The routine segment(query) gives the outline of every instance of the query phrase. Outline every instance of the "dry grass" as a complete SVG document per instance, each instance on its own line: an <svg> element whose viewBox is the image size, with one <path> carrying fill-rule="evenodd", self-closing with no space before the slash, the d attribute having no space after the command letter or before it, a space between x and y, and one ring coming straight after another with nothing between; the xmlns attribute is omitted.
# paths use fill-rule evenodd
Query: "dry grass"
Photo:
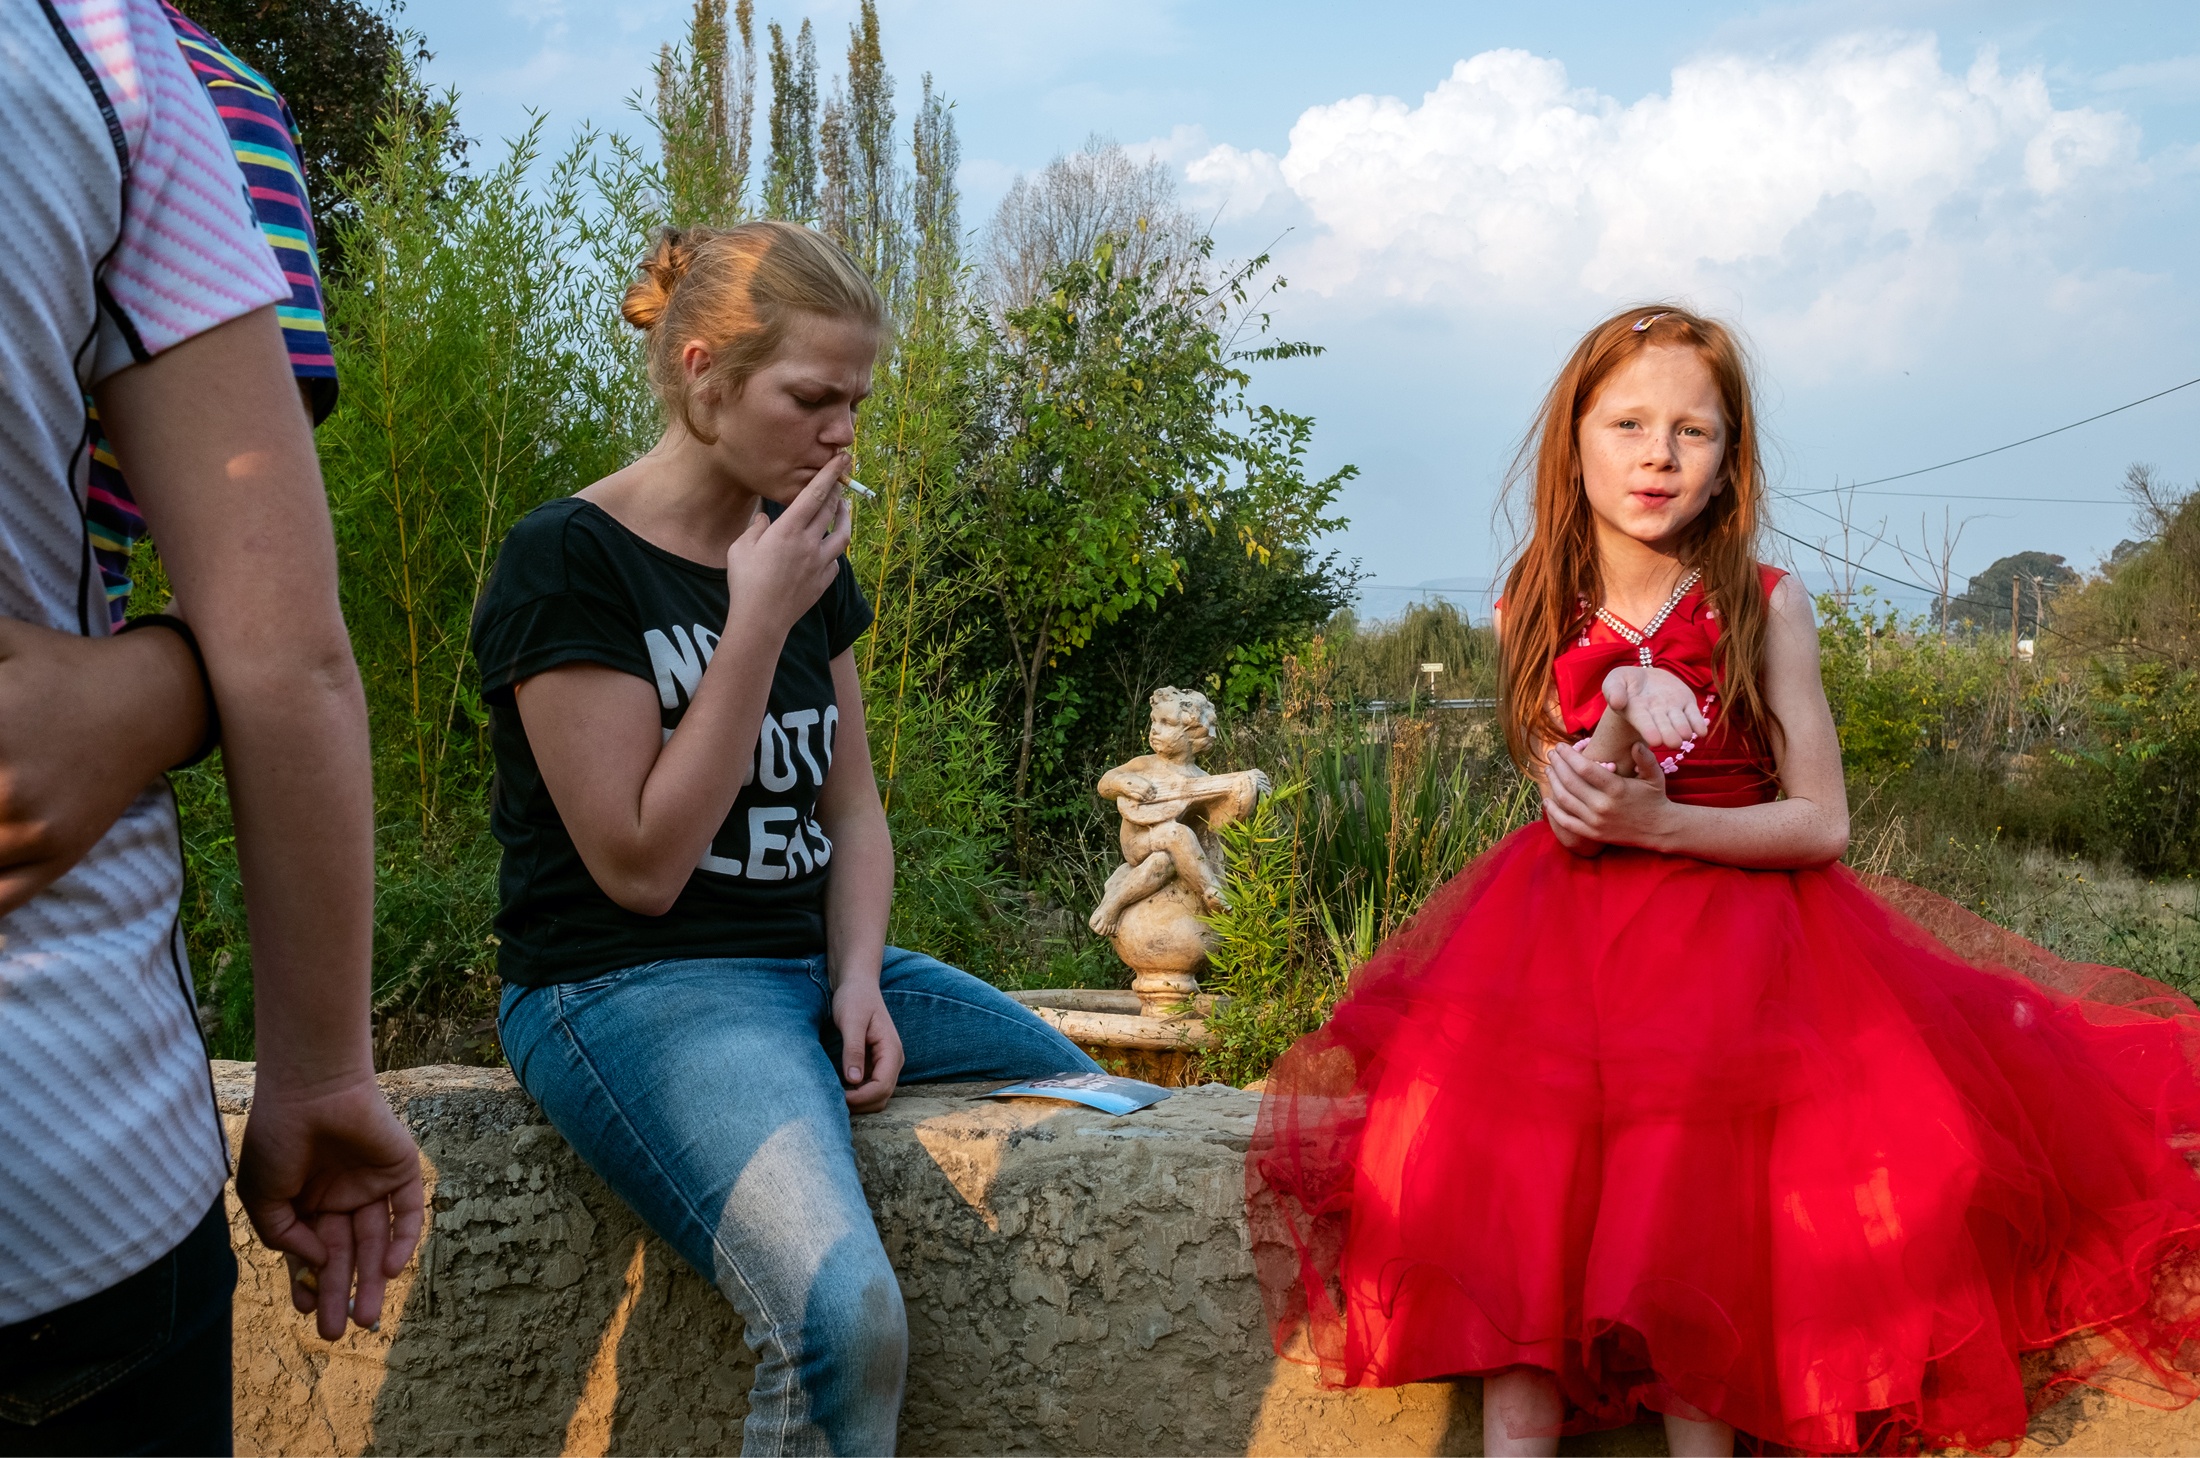
<svg viewBox="0 0 2200 1458"><path fill-rule="evenodd" d="M1858 795L1850 863L1859 869L1897 876L1936 891L2068 959L2123 967L2191 993L2200 993L2200 881L2191 877L2143 879L2117 865L2016 840L2000 826L1964 825L1932 797L1909 798L1882 785Z"/></svg>

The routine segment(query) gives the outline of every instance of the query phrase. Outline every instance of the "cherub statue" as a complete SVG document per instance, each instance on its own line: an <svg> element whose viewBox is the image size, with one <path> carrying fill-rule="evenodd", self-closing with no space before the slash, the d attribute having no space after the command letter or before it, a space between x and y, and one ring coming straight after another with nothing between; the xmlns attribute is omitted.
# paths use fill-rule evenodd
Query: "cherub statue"
<svg viewBox="0 0 2200 1458"><path fill-rule="evenodd" d="M1166 687L1152 693L1149 742L1154 753L1138 756L1107 772L1097 786L1098 795L1115 800L1122 818L1120 842L1125 862L1112 873L1088 924L1100 936L1116 936L1126 910L1175 882L1189 889L1208 912L1222 910L1223 855L1216 829L1248 815L1271 785L1260 769L1211 775L1193 761L1214 742L1216 717L1212 703L1201 693Z"/></svg>

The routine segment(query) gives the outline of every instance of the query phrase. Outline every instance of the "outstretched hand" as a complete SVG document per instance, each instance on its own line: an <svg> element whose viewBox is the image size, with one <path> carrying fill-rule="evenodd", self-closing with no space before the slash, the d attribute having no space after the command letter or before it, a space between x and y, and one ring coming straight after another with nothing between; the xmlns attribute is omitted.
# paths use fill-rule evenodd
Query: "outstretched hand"
<svg viewBox="0 0 2200 1458"><path fill-rule="evenodd" d="M836 578L839 559L852 537L852 512L843 488L851 458L843 451L822 468L774 521L760 507L743 533L727 549L727 569L729 592L728 633L738 621L749 629L781 636L819 600Z"/></svg>
<svg viewBox="0 0 2200 1458"><path fill-rule="evenodd" d="M1699 705L1694 690L1672 672L1658 667L1625 666L1611 670L1602 684L1607 706L1624 714L1629 725L1648 744L1671 750L1704 735L1709 725Z"/></svg>
<svg viewBox="0 0 2200 1458"><path fill-rule="evenodd" d="M295 1309L316 1315L319 1334L328 1341L343 1336L348 1319L372 1330L381 1319L386 1283L401 1271L418 1244L423 1222L423 1199L418 1149L369 1074L325 1089L295 1090L262 1082L256 1091L237 1166L237 1197L264 1244L286 1255Z"/></svg>
<svg viewBox="0 0 2200 1458"><path fill-rule="evenodd" d="M1544 792L1544 816L1569 850L1586 851L1587 845L1655 846L1665 829L1673 806L1665 792L1665 775L1652 751L1639 741L1630 750L1636 777L1627 779L1568 744L1554 745L1548 753Z"/></svg>

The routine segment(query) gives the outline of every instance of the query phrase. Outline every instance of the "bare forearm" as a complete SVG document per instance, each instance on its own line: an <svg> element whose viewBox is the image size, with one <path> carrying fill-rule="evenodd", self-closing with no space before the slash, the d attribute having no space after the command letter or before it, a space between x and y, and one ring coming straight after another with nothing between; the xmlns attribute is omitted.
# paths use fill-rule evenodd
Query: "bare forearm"
<svg viewBox="0 0 2200 1458"><path fill-rule="evenodd" d="M667 738L654 685L615 669L575 664L536 676L517 686L517 706L541 771L591 877L618 905L644 915L661 915L674 905L738 796L755 750L776 661L776 644L728 631L679 725Z"/></svg>
<svg viewBox="0 0 2200 1458"><path fill-rule="evenodd" d="M834 845L826 896L828 963L835 986L850 978L879 977L891 905L894 863L889 832L882 812L853 816L851 824L826 826Z"/></svg>
<svg viewBox="0 0 2200 1458"><path fill-rule="evenodd" d="M631 871L640 879L683 886L730 811L756 751L781 645L729 627L688 711L662 749L640 788L627 850Z"/></svg>
<svg viewBox="0 0 2200 1458"><path fill-rule="evenodd" d="M1634 772L1631 757L1632 746L1641 739L1622 711L1607 707L1589 738L1581 743L1580 748L1592 761L1610 766L1624 777L1632 777Z"/></svg>
<svg viewBox="0 0 2200 1458"><path fill-rule="evenodd" d="M1846 849L1848 833L1846 809L1831 809L1808 800L1785 799L1758 805L1733 808L1671 803L1649 848L1747 868L1790 869L1823 865L1839 859Z"/></svg>
<svg viewBox="0 0 2200 1458"><path fill-rule="evenodd" d="M224 720L224 751L253 943L259 1076L314 1086L356 1076L372 1069L368 1008L372 947L373 825L365 705L348 644L275 672L263 661L242 662L209 643L209 662Z"/></svg>
<svg viewBox="0 0 2200 1458"><path fill-rule="evenodd" d="M101 385L100 410L202 649L220 717L255 957L263 1076L329 1084L370 1072L367 990L371 952L372 844L371 787L363 697L338 603L334 544L313 445L305 418L287 403L297 398L274 311L268 308L215 328Z"/></svg>

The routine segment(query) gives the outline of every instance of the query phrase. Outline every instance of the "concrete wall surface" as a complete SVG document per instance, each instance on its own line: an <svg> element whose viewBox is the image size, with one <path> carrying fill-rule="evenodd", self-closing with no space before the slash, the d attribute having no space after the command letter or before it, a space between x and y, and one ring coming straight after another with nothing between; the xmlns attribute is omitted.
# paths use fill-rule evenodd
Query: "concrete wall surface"
<svg viewBox="0 0 2200 1458"><path fill-rule="evenodd" d="M854 1125L861 1176L905 1294L912 1344L901 1444L911 1454L1459 1454L1479 1452L1480 1400L1476 1382L1345 1393L1321 1390L1308 1369L1273 1357L1263 1325L1242 1212L1242 1163L1258 1095L1219 1086L1191 1089L1124 1119L1045 1101L987 1101L974 1086L914 1086ZM431 1214L420 1257L395 1284L381 1329L324 1345L289 1305L281 1262L258 1245L231 1202L241 1278L235 1315L238 1451L263 1454L735 1453L753 1364L730 1305L638 1222L576 1158L506 1071L434 1066L384 1075L382 1085L428 1159ZM2042 1412L2025 1452L2200 1454L2200 1408L2164 1414L2089 1392ZM250 1103L251 1065L216 1063L216 1085L234 1146ZM1643 1425L1566 1443L1577 1453L1662 1453L1662 1432Z"/></svg>

